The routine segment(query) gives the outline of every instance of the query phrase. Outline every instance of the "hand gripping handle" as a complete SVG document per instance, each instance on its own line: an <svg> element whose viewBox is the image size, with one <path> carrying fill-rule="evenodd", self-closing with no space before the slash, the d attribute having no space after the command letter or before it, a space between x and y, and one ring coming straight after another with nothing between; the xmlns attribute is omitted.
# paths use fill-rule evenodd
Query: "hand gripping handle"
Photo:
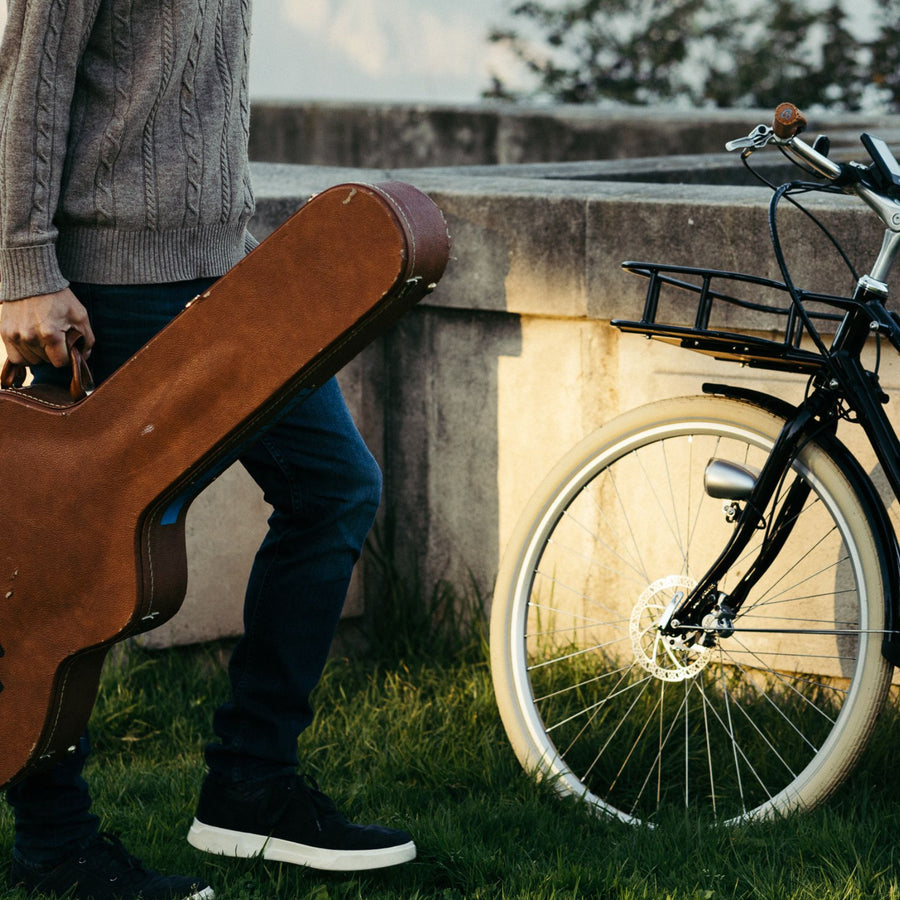
<svg viewBox="0 0 900 900"><path fill-rule="evenodd" d="M72 400L76 402L85 398L94 390L93 378L87 363L83 355L84 345L84 336L72 327L66 333L66 341L72 373L69 392ZM5 389L21 387L24 383L28 368L22 364L13 364L8 359L4 362L0 376L0 388Z"/></svg>

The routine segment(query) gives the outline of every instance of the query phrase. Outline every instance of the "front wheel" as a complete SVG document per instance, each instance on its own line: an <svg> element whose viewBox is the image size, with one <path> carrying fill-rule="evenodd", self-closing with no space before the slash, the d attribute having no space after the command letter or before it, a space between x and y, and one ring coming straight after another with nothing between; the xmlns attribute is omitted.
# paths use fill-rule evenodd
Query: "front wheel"
<svg viewBox="0 0 900 900"><path fill-rule="evenodd" d="M576 446L546 478L521 517L501 566L491 616L492 673L503 723L520 763L559 788L628 823L651 822L672 805L693 808L727 824L812 807L828 796L847 775L865 745L886 697L892 669L879 652L884 624L881 549L871 529L857 470L813 441L802 450L764 518L768 523L794 479L804 479L811 491L786 542L742 606L731 636L716 635L711 647L664 637L656 626L675 595L689 592L724 548L733 528L733 511L704 491L704 469L711 458L761 469L784 421L750 404L711 396L660 401L618 417ZM727 592L752 562L767 532L763 527L718 589Z"/></svg>

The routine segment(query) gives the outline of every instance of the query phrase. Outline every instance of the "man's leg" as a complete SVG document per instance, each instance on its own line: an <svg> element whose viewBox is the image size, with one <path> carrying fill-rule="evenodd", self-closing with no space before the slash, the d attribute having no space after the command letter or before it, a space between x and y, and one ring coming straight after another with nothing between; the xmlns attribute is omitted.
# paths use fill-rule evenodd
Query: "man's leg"
<svg viewBox="0 0 900 900"><path fill-rule="evenodd" d="M58 765L29 777L7 790L7 800L13 808L15 816L15 836L14 855L17 860L41 867L52 866L87 844L97 835L99 819L90 812L91 801L87 785L82 776L82 770L90 751L88 738L85 734L74 752L69 753Z"/></svg>
<svg viewBox="0 0 900 900"><path fill-rule="evenodd" d="M273 509L269 532L256 556L245 599L245 632L234 651L229 669L232 698L217 711L214 722L218 741L206 749L210 770L188 840L199 849L234 856L257 856L331 870L366 869L398 864L415 857L415 844L406 832L349 824L311 780L297 777L297 737L313 718L309 696L320 678L337 625L353 568L379 506L381 474L352 420L334 378L282 418L240 457L242 462L260 486Z"/></svg>
<svg viewBox="0 0 900 900"><path fill-rule="evenodd" d="M334 378L271 427L241 457L241 462L261 487L267 502L273 507L268 531L254 562L245 596L244 631L230 661L231 700L216 712L214 727L219 740L206 750L211 771L230 781L256 780L296 771L298 736L313 718L308 697L321 676L340 616L353 568L374 518L380 498L381 473L357 431Z"/></svg>

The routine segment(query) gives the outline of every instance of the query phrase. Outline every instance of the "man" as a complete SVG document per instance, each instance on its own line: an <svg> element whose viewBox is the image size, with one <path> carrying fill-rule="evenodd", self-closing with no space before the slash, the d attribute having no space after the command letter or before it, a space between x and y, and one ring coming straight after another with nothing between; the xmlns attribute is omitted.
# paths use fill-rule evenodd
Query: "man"
<svg viewBox="0 0 900 900"><path fill-rule="evenodd" d="M246 163L249 116L247 84L250 0L10 0L0 55L0 328L10 361L30 365L37 380L65 379L66 332L73 327L84 336L95 380L101 381L218 276L224 274L253 245L246 228L254 207ZM297 734L311 722L310 693L321 674L354 564L380 501L380 472L354 427L334 380L266 431L240 458L275 510L249 579L245 603L245 631L230 662L231 699L214 716L215 741L205 751L209 770L188 840L201 850L237 856L257 855L327 869L373 868L413 859L416 848L406 832L348 824L312 782L297 775ZM86 735L77 750L53 770L31 776L6 792L15 813L13 879L31 889L77 897L209 900L213 890L195 878L161 875L144 868L114 838L100 833L81 771L90 746Z"/></svg>

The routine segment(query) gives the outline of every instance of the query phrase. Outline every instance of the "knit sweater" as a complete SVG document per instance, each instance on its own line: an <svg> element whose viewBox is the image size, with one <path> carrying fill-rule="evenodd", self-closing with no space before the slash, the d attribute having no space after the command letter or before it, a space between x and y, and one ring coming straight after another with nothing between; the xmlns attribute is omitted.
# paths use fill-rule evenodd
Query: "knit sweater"
<svg viewBox="0 0 900 900"><path fill-rule="evenodd" d="M112 284L159 283L222 275L244 255L253 203L247 160L249 109L247 82L251 0L8 0L8 22L0 46L0 300L12 300L60 290L71 281Z"/></svg>

